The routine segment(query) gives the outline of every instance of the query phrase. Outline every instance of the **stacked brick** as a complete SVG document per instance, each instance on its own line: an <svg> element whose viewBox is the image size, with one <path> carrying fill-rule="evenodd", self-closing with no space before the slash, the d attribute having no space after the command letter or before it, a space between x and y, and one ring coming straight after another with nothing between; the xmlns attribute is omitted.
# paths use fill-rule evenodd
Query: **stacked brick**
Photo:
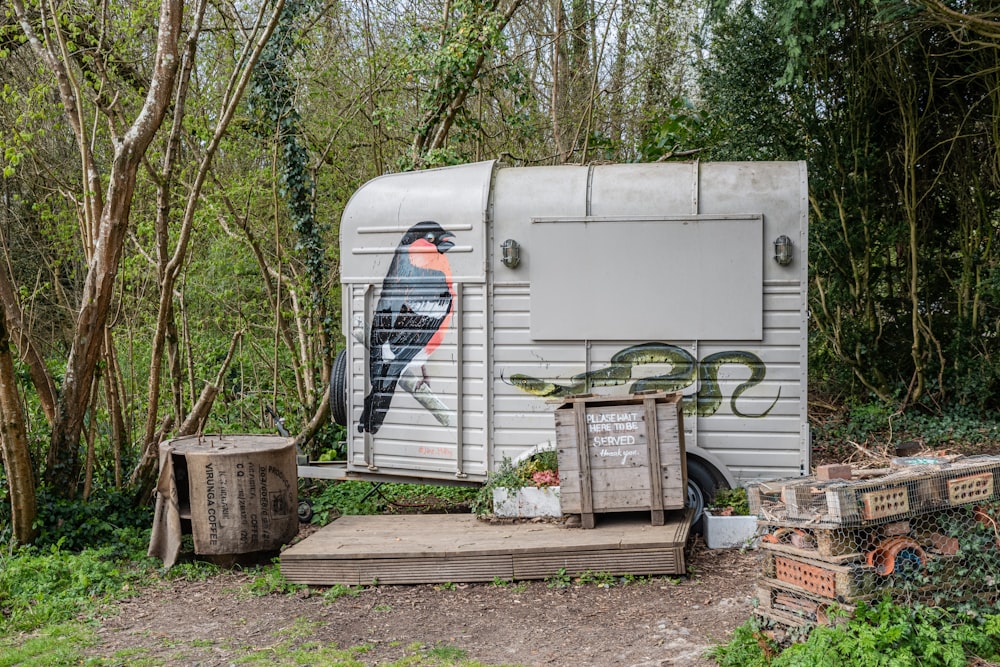
<svg viewBox="0 0 1000 667"><path fill-rule="evenodd" d="M849 615L859 601L890 595L897 597L919 595L935 587L951 587L949 592L962 596L963 580L948 581L946 564L960 553L960 535L975 532L997 532L997 549L1000 554L1000 533L995 519L1000 481L1000 456L932 456L894 459L891 468L853 470L848 466L822 466L815 476L756 483L747 487L751 509L757 516L761 534L762 570L758 585L756 613L771 623L789 627L829 624ZM919 576L933 569L934 578Z"/></svg>

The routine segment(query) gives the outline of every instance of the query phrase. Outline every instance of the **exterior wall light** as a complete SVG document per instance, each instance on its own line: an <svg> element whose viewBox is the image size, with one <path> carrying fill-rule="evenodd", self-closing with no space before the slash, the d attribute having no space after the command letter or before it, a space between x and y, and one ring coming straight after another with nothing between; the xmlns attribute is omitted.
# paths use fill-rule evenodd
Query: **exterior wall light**
<svg viewBox="0 0 1000 667"><path fill-rule="evenodd" d="M779 265L784 266L791 264L793 257L793 244L791 239L787 235L782 235L774 240L774 259Z"/></svg>
<svg viewBox="0 0 1000 667"><path fill-rule="evenodd" d="M501 243L502 256L501 257L502 264L506 267L512 269L518 266L520 260L519 245L514 239L508 239Z"/></svg>

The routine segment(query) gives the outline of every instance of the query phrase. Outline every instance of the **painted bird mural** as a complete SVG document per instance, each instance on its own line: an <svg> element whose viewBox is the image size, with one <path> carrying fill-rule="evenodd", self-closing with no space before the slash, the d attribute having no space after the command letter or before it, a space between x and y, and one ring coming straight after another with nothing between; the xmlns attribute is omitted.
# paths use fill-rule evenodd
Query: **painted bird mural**
<svg viewBox="0 0 1000 667"><path fill-rule="evenodd" d="M440 344L450 324L455 296L450 265L445 253L453 247L455 236L433 221L423 221L412 226L400 240L382 286L382 291L373 316L369 342L369 368L372 387L364 402L363 412L358 428L359 432L377 433L384 421L401 375L412 364L421 364L422 385L428 380L423 364Z"/></svg>

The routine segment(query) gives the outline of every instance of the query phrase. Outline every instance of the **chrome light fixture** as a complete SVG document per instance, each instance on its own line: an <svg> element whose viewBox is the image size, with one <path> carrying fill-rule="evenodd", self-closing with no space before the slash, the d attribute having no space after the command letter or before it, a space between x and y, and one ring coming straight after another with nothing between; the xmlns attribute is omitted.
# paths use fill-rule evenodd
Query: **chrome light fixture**
<svg viewBox="0 0 1000 667"><path fill-rule="evenodd" d="M502 264L508 268L512 269L518 266L520 260L519 245L514 239L506 239L501 245L501 249L502 253L501 258Z"/></svg>
<svg viewBox="0 0 1000 667"><path fill-rule="evenodd" d="M784 266L791 264L793 257L793 244L791 239L787 235L782 235L774 240L774 259L779 265Z"/></svg>

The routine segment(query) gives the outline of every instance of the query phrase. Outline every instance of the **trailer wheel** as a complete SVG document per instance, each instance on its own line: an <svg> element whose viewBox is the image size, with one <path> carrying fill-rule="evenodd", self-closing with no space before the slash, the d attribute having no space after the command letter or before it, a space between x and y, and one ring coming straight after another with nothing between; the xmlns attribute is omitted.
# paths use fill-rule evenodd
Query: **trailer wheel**
<svg viewBox="0 0 1000 667"><path fill-rule="evenodd" d="M692 457L687 457L687 506L694 510L692 518L692 531L701 533L701 524L702 514L704 510L714 497L717 491L724 488L728 488L728 483L710 466Z"/></svg>
<svg viewBox="0 0 1000 667"><path fill-rule="evenodd" d="M309 523L313 516L313 509L311 501L304 499L299 501L297 511L298 518L301 523Z"/></svg>
<svg viewBox="0 0 1000 667"><path fill-rule="evenodd" d="M338 352L333 365L330 389L330 403L331 415L335 423L342 426L347 426L348 419L347 410L347 352L346 348Z"/></svg>

